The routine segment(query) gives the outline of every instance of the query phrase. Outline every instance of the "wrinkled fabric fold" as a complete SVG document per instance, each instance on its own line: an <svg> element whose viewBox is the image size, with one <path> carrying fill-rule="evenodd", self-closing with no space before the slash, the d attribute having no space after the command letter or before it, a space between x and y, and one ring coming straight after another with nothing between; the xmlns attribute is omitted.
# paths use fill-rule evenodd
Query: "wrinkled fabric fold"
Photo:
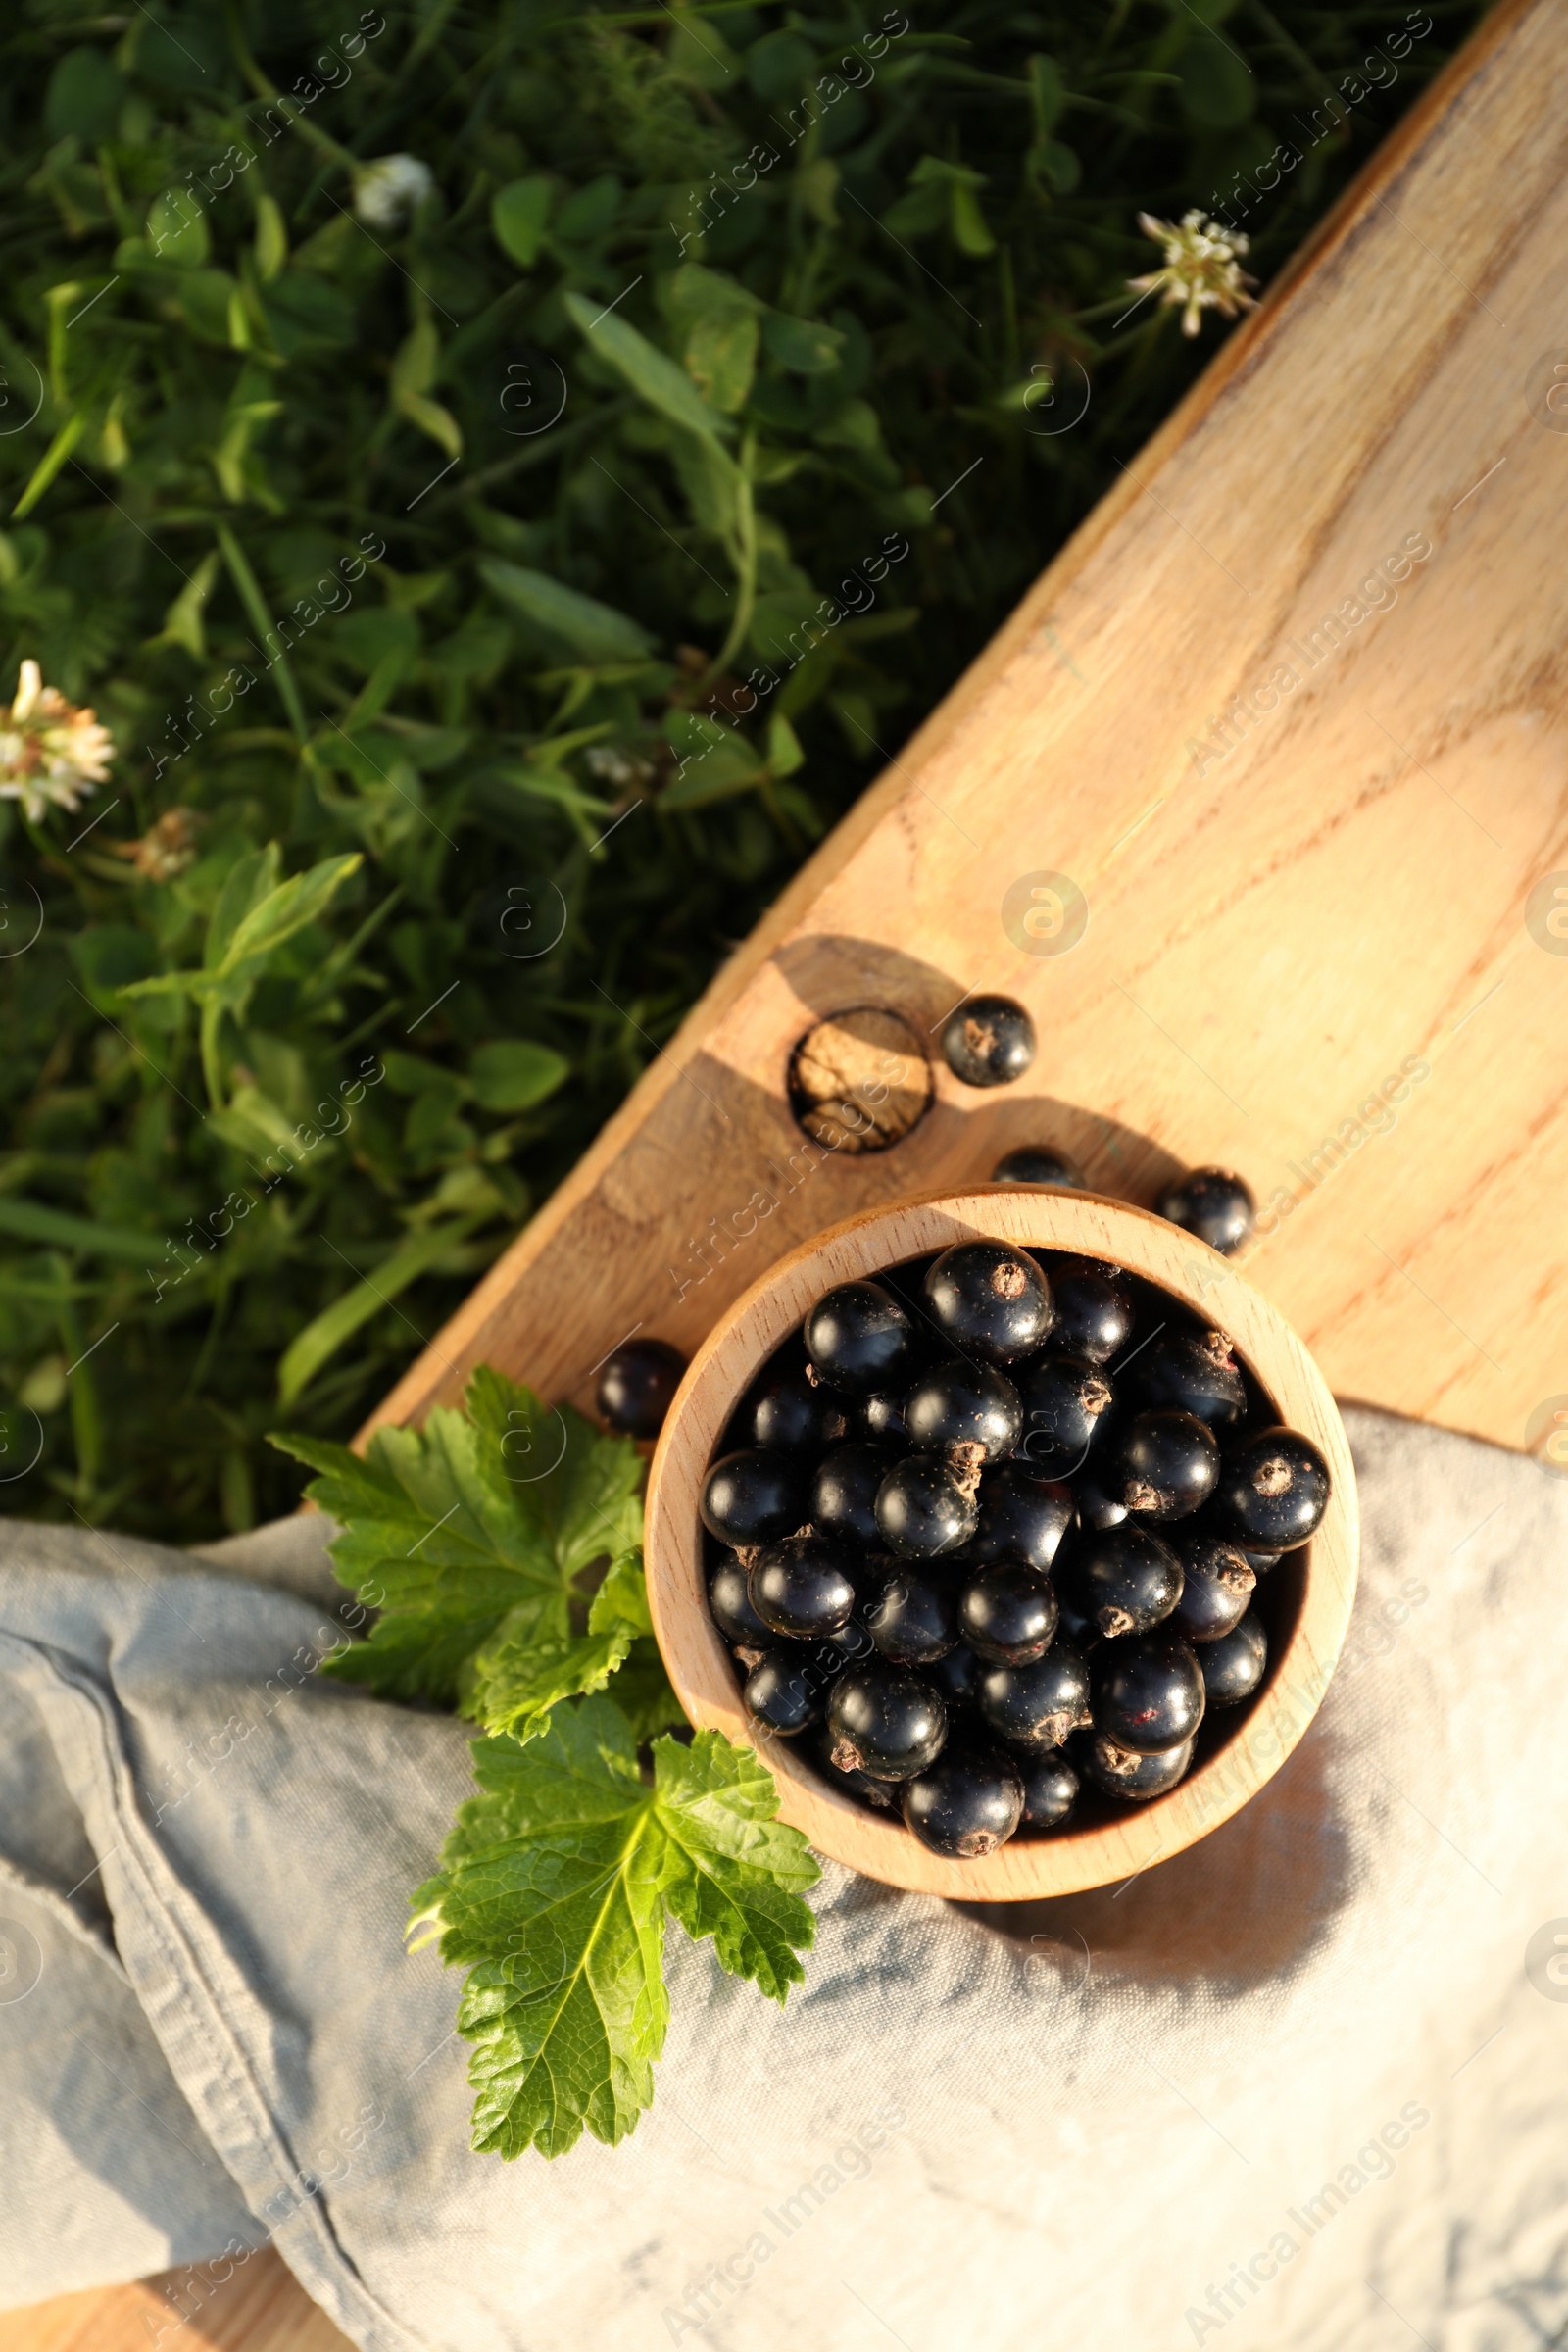
<svg viewBox="0 0 1568 2352"><path fill-rule="evenodd" d="M826 1869L806 1984L781 2013L670 1930L671 2029L653 2109L618 2150L586 2140L557 2164L471 2156L456 1973L402 1946L408 1904L470 1784L464 1728L319 1679L314 1667L336 1636L317 1530L266 1531L209 1562L129 1540L8 1522L0 1530L0 2300L9 2304L194 2261L223 2275L268 2242L366 2352L515 2352L567 2335L605 2352L664 2342L853 2352L893 2332L915 2352L966 2341L1094 2352L1221 2341L1284 2352L1382 2352L1413 2330L1446 2352L1534 2352L1568 2322L1568 1861L1560 1829L1568 1773L1562 1613L1568 1575L1568 1484L1519 1456L1360 1409L1348 1410L1366 1524L1360 1592L1346 1658L1301 1747L1235 1821L1126 1886L1041 1905L955 1908Z"/></svg>

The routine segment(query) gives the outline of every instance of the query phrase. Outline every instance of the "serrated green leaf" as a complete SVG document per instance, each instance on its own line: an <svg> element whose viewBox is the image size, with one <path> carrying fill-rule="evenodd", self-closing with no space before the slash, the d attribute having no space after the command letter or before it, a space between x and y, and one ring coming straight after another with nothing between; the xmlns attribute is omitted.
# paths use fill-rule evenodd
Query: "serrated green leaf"
<svg viewBox="0 0 1568 2352"><path fill-rule="evenodd" d="M415 1924L434 1927L445 1960L471 1968L459 2010L459 2029L474 2045L468 2072L475 2093L472 2145L513 2157L532 2146L552 2157L574 2145L584 2129L610 2144L629 2134L653 2094L652 2063L662 2051L668 2015L662 1966L666 1906L696 1938L711 1936L719 1963L781 2001L803 1975L797 1954L811 1944L815 1921L801 1892L820 1875L800 1833L777 1823L774 1783L753 1755L708 1731L686 1747L664 1737L654 1742L654 1787L639 1778L631 1729L612 1699L590 1698L553 1713L546 1731L526 1743L493 1737L476 1742L472 1760L483 1793L464 1806L444 1851L442 1871L414 1896Z"/></svg>
<svg viewBox="0 0 1568 2352"><path fill-rule="evenodd" d="M658 1816L668 1839L662 1892L671 1909L695 1940L712 1935L720 1963L729 1973L749 1978L782 2006L790 1984L805 1979L796 1950L810 1948L815 1919L800 1893L821 1876L802 1833L775 1820L779 1796L772 1776L750 1749L733 1745L718 1731L699 1731L688 1746L663 1737L653 1745Z"/></svg>
<svg viewBox="0 0 1568 2352"><path fill-rule="evenodd" d="M465 1710L488 1732L526 1740L544 1730L552 1711L563 1699L601 1691L629 1654L635 1634L631 1624L612 1618L605 1629L580 1637L538 1637L537 1612L524 1610L504 1621L496 1636L475 1655Z"/></svg>
<svg viewBox="0 0 1568 2352"><path fill-rule="evenodd" d="M313 1438L279 1434L271 1442L321 1472L307 1494L343 1527L331 1548L335 1574L381 1615L370 1637L337 1657L330 1671L392 1697L474 1709L477 1655L507 1622L510 1642L564 1643L571 1639L575 1580L600 1559L620 1563L640 1544L642 1464L631 1440L603 1435L569 1407L546 1408L532 1392L486 1367L475 1373L462 1412L436 1407L420 1430L387 1427L375 1433L364 1460Z"/></svg>

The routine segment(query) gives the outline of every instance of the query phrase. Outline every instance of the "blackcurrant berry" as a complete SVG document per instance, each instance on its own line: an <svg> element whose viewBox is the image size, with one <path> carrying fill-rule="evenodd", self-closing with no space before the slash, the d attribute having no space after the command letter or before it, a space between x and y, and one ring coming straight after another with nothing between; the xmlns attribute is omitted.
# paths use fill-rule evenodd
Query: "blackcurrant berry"
<svg viewBox="0 0 1568 2352"><path fill-rule="evenodd" d="M1119 1270L1089 1260L1057 1259L1051 1264L1050 1278L1055 1320L1050 1343L1052 1350L1103 1365L1124 1346L1134 1327L1135 1311L1132 1297Z"/></svg>
<svg viewBox="0 0 1568 2352"><path fill-rule="evenodd" d="M1129 1520L1120 1525L1082 1536L1073 1550L1069 1579L1087 1607L1100 1633L1110 1638L1148 1631L1172 1613L1183 1589L1183 1568L1175 1551L1149 1528Z"/></svg>
<svg viewBox="0 0 1568 2352"><path fill-rule="evenodd" d="M764 1649L771 1646L776 1637L758 1615L750 1600L748 1570L732 1552L712 1572L709 1585L710 1606L714 1622L728 1641Z"/></svg>
<svg viewBox="0 0 1568 2352"><path fill-rule="evenodd" d="M935 1261L925 1278L924 1297L932 1317L957 1351L1003 1365L1031 1352L1044 1343L1054 1324L1051 1292L1043 1271L1032 1257L1003 1242L975 1241L954 1245Z"/></svg>
<svg viewBox="0 0 1568 2352"><path fill-rule="evenodd" d="M1041 1569L1049 1569L1075 1513L1070 1488L1019 1461L995 1464L982 1472L978 1494L981 1518L966 1555L980 1565L1007 1553Z"/></svg>
<svg viewBox="0 0 1568 2352"><path fill-rule="evenodd" d="M1044 1656L1054 1635L1058 1616L1056 1597L1049 1576L1020 1560L1001 1559L982 1567L960 1591L957 1619L961 1638L985 1660L999 1664L1023 1664Z"/></svg>
<svg viewBox="0 0 1568 2352"><path fill-rule="evenodd" d="M904 1446L908 1441L902 1396L886 1394L877 1394L860 1398L859 1409L863 1428L870 1439Z"/></svg>
<svg viewBox="0 0 1568 2352"><path fill-rule="evenodd" d="M1171 1333L1137 1351L1122 1379L1123 1392L1143 1407L1177 1407L1194 1415L1221 1437L1238 1425L1248 1405L1244 1382L1225 1335L1215 1329L1189 1336Z"/></svg>
<svg viewBox="0 0 1568 2352"><path fill-rule="evenodd" d="M1021 1433L1024 1418L1018 1392L1006 1375L992 1365L955 1358L939 1364L915 1383L905 1398L904 1413L909 1439L917 1447L936 1449L974 1445L981 1446L987 1459L996 1460L1011 1452Z"/></svg>
<svg viewBox="0 0 1568 2352"><path fill-rule="evenodd" d="M960 1548L975 1532L979 1509L967 1482L945 1456L932 1453L914 1453L896 1463L878 1490L874 1510L881 1540L888 1549L906 1558L934 1558Z"/></svg>
<svg viewBox="0 0 1568 2352"><path fill-rule="evenodd" d="M1166 1793L1180 1782L1192 1759L1191 1740L1163 1752L1144 1752L1128 1749L1098 1732L1084 1745L1080 1758L1088 1778L1106 1795L1145 1802Z"/></svg>
<svg viewBox="0 0 1568 2352"><path fill-rule="evenodd" d="M1279 1425L1256 1433L1226 1452L1215 1496L1215 1521L1245 1544L1282 1550L1298 1547L1317 1530L1330 1499L1331 1478L1322 1453L1303 1436Z"/></svg>
<svg viewBox="0 0 1568 2352"><path fill-rule="evenodd" d="M893 1811L897 1806L898 1794L895 1785L872 1778L856 1767L843 1768L833 1762L834 1735L825 1728L812 1744L819 1765L832 1788L883 1812Z"/></svg>
<svg viewBox="0 0 1568 2352"><path fill-rule="evenodd" d="M876 1663L850 1670L834 1684L827 1705L827 1723L833 1739L832 1757L839 1770L857 1768L881 1781L901 1781L924 1770L940 1754L947 1733L947 1709L942 1695L928 1683L913 1673Z"/></svg>
<svg viewBox="0 0 1568 2352"><path fill-rule="evenodd" d="M935 1662L956 1646L957 1639L956 1608L956 1593L951 1578L941 1573L926 1575L909 1563L889 1562L881 1588L864 1611L864 1624L878 1651L894 1665L920 1666Z"/></svg>
<svg viewBox="0 0 1568 2352"><path fill-rule="evenodd" d="M705 1527L721 1541L739 1549L752 1548L786 1536L805 1523L808 1509L808 1486L798 1458L764 1449L744 1449L726 1454L711 1466L705 1483L700 1510Z"/></svg>
<svg viewBox="0 0 1568 2352"><path fill-rule="evenodd" d="M1025 1008L1014 1001L994 994L969 997L949 1015L942 1029L943 1052L953 1073L965 1084L981 1089L1012 1083L1025 1073L1035 1057L1036 1036L1033 1021Z"/></svg>
<svg viewBox="0 0 1568 2352"><path fill-rule="evenodd" d="M686 1359L674 1347L655 1339L623 1341L604 1361L597 1394L598 1413L612 1429L639 1439L657 1438L686 1368Z"/></svg>
<svg viewBox="0 0 1568 2352"><path fill-rule="evenodd" d="M863 1441L838 1446L824 1456L816 1471L811 1499L811 1520L817 1531L868 1549L878 1549L881 1542L874 1511L876 1494L895 1460L891 1448Z"/></svg>
<svg viewBox="0 0 1568 2352"><path fill-rule="evenodd" d="M1249 1566L1257 1574L1262 1574L1276 1566L1283 1555L1279 1550L1261 1548L1244 1544L1238 1544L1236 1547Z"/></svg>
<svg viewBox="0 0 1568 2352"><path fill-rule="evenodd" d="M825 1446L839 1442L847 1434L848 1422L839 1398L822 1387L808 1380L802 1372L785 1372L768 1375L758 1389L751 1415L750 1442L756 1446L783 1451L817 1453Z"/></svg>
<svg viewBox="0 0 1568 2352"><path fill-rule="evenodd" d="M813 1365L828 1388L858 1396L901 1390L917 1356L916 1338L911 1320L891 1291L875 1281L850 1281L827 1292L807 1316L804 1337Z"/></svg>
<svg viewBox="0 0 1568 2352"><path fill-rule="evenodd" d="M765 1655L747 1678L743 1692L749 1713L769 1730L782 1737L793 1737L821 1719L824 1688L805 1668L803 1660L774 1649Z"/></svg>
<svg viewBox="0 0 1568 2352"><path fill-rule="evenodd" d="M750 1571L749 1589L753 1609L773 1634L807 1638L830 1635L849 1623L857 1595L843 1549L827 1539L813 1535L794 1538L772 1544L759 1554Z"/></svg>
<svg viewBox="0 0 1568 2352"><path fill-rule="evenodd" d="M1063 1152L1050 1146L1025 1146L1008 1152L997 1165L992 1174L992 1182L1055 1189L1084 1189L1085 1179L1076 1162Z"/></svg>
<svg viewBox="0 0 1568 2352"><path fill-rule="evenodd" d="M965 1643L960 1643L923 1669L927 1677L946 1698L951 1715L956 1710L973 1708L977 1702L980 1678L986 1669L982 1660Z"/></svg>
<svg viewBox="0 0 1568 2352"><path fill-rule="evenodd" d="M995 1851L1012 1836L1018 1825L1024 1801L1023 1785L1015 1762L999 1750L959 1750L940 1758L934 1766L906 1783L901 1795L905 1825L932 1851L954 1858L977 1858Z"/></svg>
<svg viewBox="0 0 1568 2352"><path fill-rule="evenodd" d="M1209 1535L1184 1536L1178 1546L1185 1573L1182 1596L1165 1624L1188 1641L1204 1644L1230 1632L1246 1612L1255 1587L1255 1574L1239 1548Z"/></svg>
<svg viewBox="0 0 1568 2352"><path fill-rule="evenodd" d="M1102 1367L1083 1359L1053 1353L1037 1357L1020 1375L1018 1389L1026 1428L1018 1449L1032 1465L1049 1475L1065 1478L1082 1467L1114 1398L1111 1382Z"/></svg>
<svg viewBox="0 0 1568 2352"><path fill-rule="evenodd" d="M1220 1473L1220 1448L1210 1430L1193 1414L1173 1407L1162 1407L1137 1415L1113 1436L1104 1470L1128 1509L1142 1518L1163 1522L1185 1517L1199 1507L1213 1492Z"/></svg>
<svg viewBox="0 0 1568 2352"><path fill-rule="evenodd" d="M1025 1795L1019 1827L1019 1835L1037 1834L1060 1825L1068 1816L1079 1791L1079 1778L1069 1758L1059 1747L1015 1756Z"/></svg>
<svg viewBox="0 0 1568 2352"><path fill-rule="evenodd" d="M1080 1471L1071 1482L1079 1522L1085 1530L1103 1531L1127 1522L1129 1515L1126 1505L1111 1494L1097 1464L1097 1469Z"/></svg>
<svg viewBox="0 0 1568 2352"><path fill-rule="evenodd" d="M1255 1203L1250 1189L1240 1177L1223 1169L1209 1167L1196 1170L1162 1192L1156 1202L1157 1213L1202 1241L1221 1254L1232 1254L1251 1236L1255 1215Z"/></svg>
<svg viewBox="0 0 1568 2352"><path fill-rule="evenodd" d="M1250 1696L1260 1683L1267 1663L1267 1642L1263 1628L1255 1615L1250 1613L1227 1634L1205 1644L1196 1653L1201 1670L1209 1705L1216 1707L1231 1706Z"/></svg>
<svg viewBox="0 0 1568 2352"><path fill-rule="evenodd" d="M1204 1680L1197 1654L1184 1641L1163 1632L1109 1642L1097 1651L1093 1669L1092 1714L1095 1730L1121 1747L1141 1753L1164 1752L1193 1738L1204 1713Z"/></svg>
<svg viewBox="0 0 1568 2352"><path fill-rule="evenodd" d="M1057 1642L1064 1641L1086 1654L1102 1639L1101 1630L1089 1607L1087 1597L1071 1575L1060 1575L1055 1581L1058 1603Z"/></svg>
<svg viewBox="0 0 1568 2352"><path fill-rule="evenodd" d="M978 1708L991 1730L1009 1743L1025 1747L1058 1747L1075 1728L1089 1721L1090 1671L1082 1652L1058 1637L1043 1657L1023 1665L988 1665L979 1680Z"/></svg>

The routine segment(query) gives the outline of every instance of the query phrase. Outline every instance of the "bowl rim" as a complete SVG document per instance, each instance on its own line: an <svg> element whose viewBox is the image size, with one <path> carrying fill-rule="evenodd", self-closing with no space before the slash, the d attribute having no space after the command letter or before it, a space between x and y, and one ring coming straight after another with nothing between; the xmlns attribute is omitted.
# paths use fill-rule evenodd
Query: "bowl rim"
<svg viewBox="0 0 1568 2352"><path fill-rule="evenodd" d="M1357 1579L1358 1510L1350 1447L1331 1393L1301 1340L1269 1302L1217 1251L1152 1212L1098 1194L992 1184L932 1192L860 1210L787 1251L724 1311L695 1353L668 1411L650 1468L646 1519L647 1579L653 1627L667 1673L691 1721L756 1749L777 1780L780 1818L803 1831L817 1853L906 1890L982 1901L1043 1899L1128 1879L1216 1830L1268 1782L1301 1739L1321 1702L1348 1630ZM827 1787L789 1741L764 1732L746 1713L733 1663L708 1609L698 1494L720 1433L756 1372L827 1288L977 1237L1109 1262L1155 1284L1225 1333L1287 1425L1307 1435L1328 1459L1333 1487L1323 1521L1304 1552L1302 1593L1291 1637L1270 1663L1261 1693L1229 1739L1171 1790L1112 1821L1008 1842L988 1856L958 1860L931 1853L894 1816L879 1816Z"/></svg>

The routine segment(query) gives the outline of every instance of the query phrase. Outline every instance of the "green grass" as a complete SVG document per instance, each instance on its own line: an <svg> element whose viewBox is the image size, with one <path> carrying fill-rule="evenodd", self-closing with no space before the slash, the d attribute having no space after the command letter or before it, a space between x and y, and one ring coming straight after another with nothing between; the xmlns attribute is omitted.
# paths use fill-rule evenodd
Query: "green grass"
<svg viewBox="0 0 1568 2352"><path fill-rule="evenodd" d="M1125 286L1159 261L1136 215L1228 210L1264 283L1480 13L1464 5L1402 14L1231 0L1018 6L590 8L571 0L430 0L415 10L262 0L89 16L68 0L26 0L1 36L0 697L25 658L114 732L112 779L74 812L0 801L0 1092L6 1119L0 1167L0 1508L191 1540L287 1508L297 1489L268 1428L346 1434L570 1165L738 937L977 650L1217 347ZM404 153L428 169L415 209L368 225L364 163ZM801 658L826 598L845 616Z"/></svg>

